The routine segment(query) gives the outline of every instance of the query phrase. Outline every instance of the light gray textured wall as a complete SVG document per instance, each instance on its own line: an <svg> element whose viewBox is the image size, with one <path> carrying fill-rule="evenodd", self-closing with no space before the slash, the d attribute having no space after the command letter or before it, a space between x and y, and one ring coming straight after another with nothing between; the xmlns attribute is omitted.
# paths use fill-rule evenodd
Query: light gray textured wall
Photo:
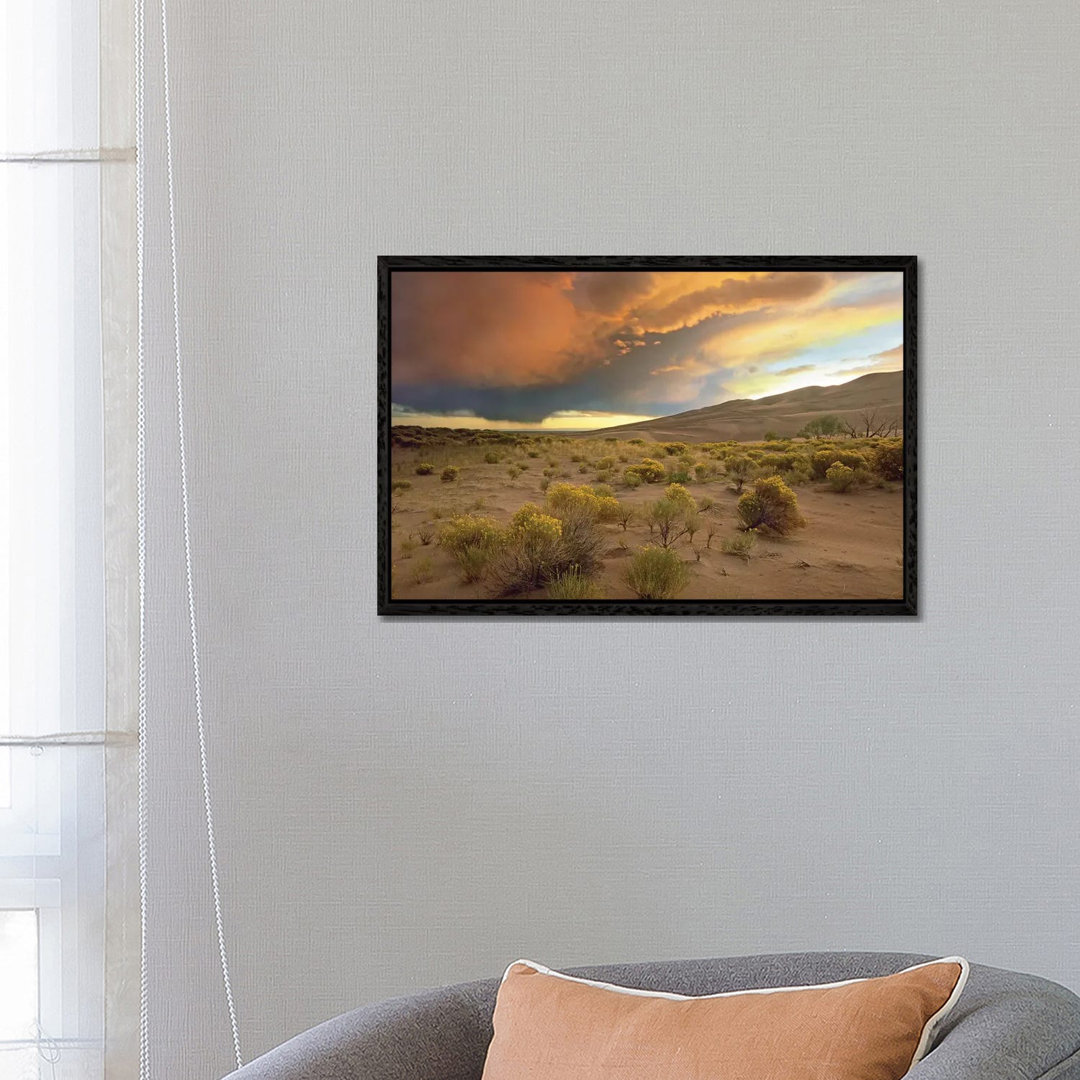
<svg viewBox="0 0 1080 1080"><path fill-rule="evenodd" d="M552 964L812 948L874 948L959 953L1080 985L1077 639L1080 635L1077 452L1077 46L1080 8L1070 0L1026 4L897 0L791 4L778 0L321 2L192 0L173 11L173 71L194 540L223 890L242 1033L250 1055L341 1009L413 988L496 973L521 954ZM374 259L378 253L917 254L921 260L921 621L377 621L374 611ZM211 1078L230 1064L210 918L188 685L168 377L152 385L154 813L154 1024L160 1075ZM160 290L151 307L161 363L170 344Z"/></svg>

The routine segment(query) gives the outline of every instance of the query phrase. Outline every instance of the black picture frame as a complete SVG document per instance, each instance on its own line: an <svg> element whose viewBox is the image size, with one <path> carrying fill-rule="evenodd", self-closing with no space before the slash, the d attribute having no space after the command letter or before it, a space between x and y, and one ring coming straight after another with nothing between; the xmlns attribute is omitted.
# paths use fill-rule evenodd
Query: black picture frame
<svg viewBox="0 0 1080 1080"><path fill-rule="evenodd" d="M381 616L430 617L456 616L689 617L818 617L822 616L917 617L917 256L379 256L377 262L377 613ZM393 273L408 270L499 271L522 270L606 270L750 271L754 270L885 271L902 272L903 348L902 598L836 600L733 600L595 600L565 601L534 599L423 600L394 598L391 591L391 316Z"/></svg>

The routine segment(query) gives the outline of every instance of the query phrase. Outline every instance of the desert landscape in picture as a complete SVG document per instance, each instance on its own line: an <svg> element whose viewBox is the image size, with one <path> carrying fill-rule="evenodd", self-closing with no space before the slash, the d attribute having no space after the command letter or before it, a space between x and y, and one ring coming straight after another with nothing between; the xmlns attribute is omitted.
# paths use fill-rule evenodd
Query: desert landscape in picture
<svg viewBox="0 0 1080 1080"><path fill-rule="evenodd" d="M390 581L394 600L762 600L889 600L903 597L903 374L901 274L881 272L574 271L394 271L391 290Z"/></svg>

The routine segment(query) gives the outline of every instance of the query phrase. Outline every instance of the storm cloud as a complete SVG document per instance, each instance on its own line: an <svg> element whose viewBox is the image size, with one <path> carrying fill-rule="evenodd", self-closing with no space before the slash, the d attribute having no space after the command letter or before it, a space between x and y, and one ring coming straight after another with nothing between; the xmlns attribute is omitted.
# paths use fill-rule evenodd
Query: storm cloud
<svg viewBox="0 0 1080 1080"><path fill-rule="evenodd" d="M805 272L758 273L597 271L581 272L479 271L409 271L394 271L391 281L391 391L402 423L410 413L449 417L454 414L534 426L557 414L582 414L600 427L608 414L658 415L707 405L732 397L743 382L759 396L817 382L833 382L859 365L880 370L901 367L901 275Z"/></svg>

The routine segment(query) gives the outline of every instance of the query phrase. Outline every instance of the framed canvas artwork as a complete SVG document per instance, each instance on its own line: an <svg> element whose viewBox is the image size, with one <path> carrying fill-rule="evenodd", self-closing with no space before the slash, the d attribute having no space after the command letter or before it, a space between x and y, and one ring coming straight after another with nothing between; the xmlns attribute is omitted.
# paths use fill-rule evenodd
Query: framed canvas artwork
<svg viewBox="0 0 1080 1080"><path fill-rule="evenodd" d="M393 616L911 616L916 614L916 257L384 257L378 261L378 611Z"/></svg>

